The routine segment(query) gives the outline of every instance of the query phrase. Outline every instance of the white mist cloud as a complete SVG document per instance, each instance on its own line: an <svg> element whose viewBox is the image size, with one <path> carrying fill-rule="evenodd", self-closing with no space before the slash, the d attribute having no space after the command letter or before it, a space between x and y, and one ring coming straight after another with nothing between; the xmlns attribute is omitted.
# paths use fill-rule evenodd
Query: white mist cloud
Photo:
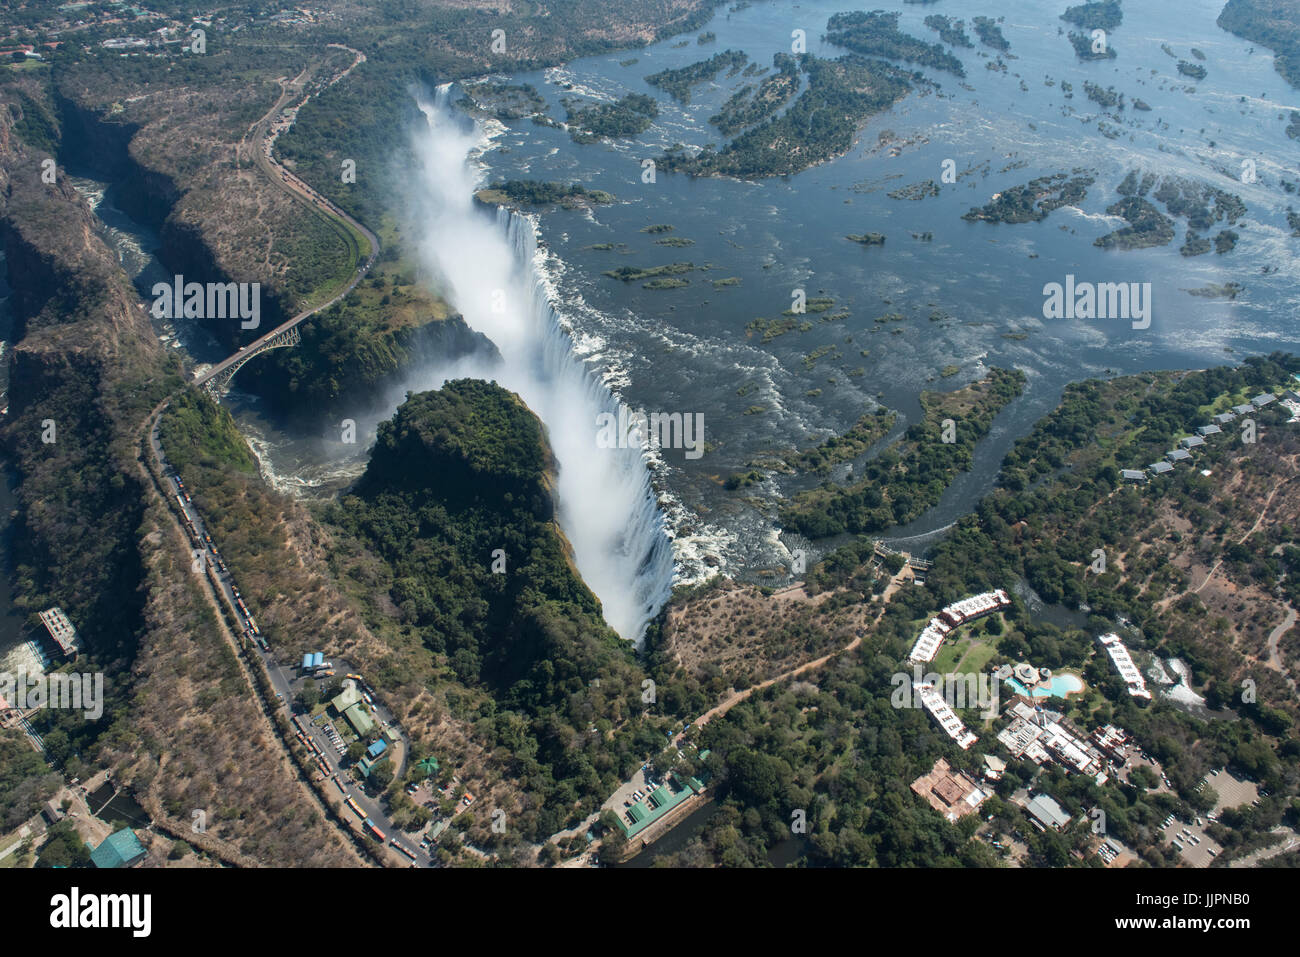
<svg viewBox="0 0 1300 957"><path fill-rule="evenodd" d="M420 166L412 184L420 263L441 281L445 294L470 327L492 339L503 360L497 365L470 358L449 367L416 369L403 387L414 390L434 388L455 375L492 379L520 395L545 425L558 465L558 519L574 550L577 568L602 604L606 620L623 638L639 642L649 621L667 599L672 587L673 563L671 547L641 453L634 449L598 449L595 442L597 414L617 408L613 394L575 354L569 336L560 326L535 269L536 235L531 221L501 210L495 218L475 206L471 196L479 184L479 173L469 162L484 145L484 132L448 107L448 87L441 87L434 102L419 103L427 123L414 132L413 143Z"/></svg>

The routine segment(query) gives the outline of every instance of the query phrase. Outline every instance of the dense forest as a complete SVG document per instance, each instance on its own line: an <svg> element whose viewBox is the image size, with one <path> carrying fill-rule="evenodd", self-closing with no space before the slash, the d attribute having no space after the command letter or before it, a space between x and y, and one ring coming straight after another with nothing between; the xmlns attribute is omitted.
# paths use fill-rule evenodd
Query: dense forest
<svg viewBox="0 0 1300 957"><path fill-rule="evenodd" d="M942 493L959 472L969 469L975 445L986 435L997 413L1023 390L1025 379L1021 371L993 369L987 378L954 394L922 393L924 419L910 427L896 447L887 448L855 469L851 484L841 487L828 480L822 487L796 496L781 509L780 525L815 539L850 532L877 532L911 520L937 502ZM944 434L946 421L952 422L950 435Z"/></svg>
<svg viewBox="0 0 1300 957"><path fill-rule="evenodd" d="M725 135L732 136L750 126L767 119L788 102L798 92L800 84L800 70L798 60L789 54L777 53L773 59L774 73L764 78L756 87L752 84L746 84L725 102L718 113L708 120Z"/></svg>
<svg viewBox="0 0 1300 957"><path fill-rule="evenodd" d="M1300 88L1300 10L1284 0L1228 0L1217 20L1218 27L1273 50L1275 54L1274 68L1294 87Z"/></svg>
<svg viewBox="0 0 1300 957"><path fill-rule="evenodd" d="M571 138L577 143L593 143L602 138L623 138L632 137L644 132L658 115L658 105L651 96L629 93L612 103L592 103L574 100L566 101Z"/></svg>
<svg viewBox="0 0 1300 957"><path fill-rule="evenodd" d="M646 76L646 82L663 90L684 104L689 104L692 86L712 80L724 69L729 69L728 76L732 76L739 72L746 64L748 57L743 51L729 50L715 54L708 59L685 67L661 71Z"/></svg>
<svg viewBox="0 0 1300 957"><path fill-rule="evenodd" d="M1101 29L1110 32L1121 24L1123 17L1122 7L1119 0L1100 0L1100 2L1091 2L1069 7L1059 18L1085 30Z"/></svg>
<svg viewBox="0 0 1300 957"><path fill-rule="evenodd" d="M866 56L875 56L904 61L952 73L958 77L965 77L965 70L960 60L937 43L929 43L898 30L899 13L879 11L855 11L835 14L827 22L827 39L837 45Z"/></svg>
<svg viewBox="0 0 1300 957"><path fill-rule="evenodd" d="M367 471L351 492L324 513L328 521L378 558L375 609L386 606L464 686L485 690L496 703L498 718L482 729L508 751L513 777L526 786L537 805L520 826L540 840L561 827L574 812L593 810L663 735L642 719L641 672L630 647L604 624L598 601L575 573L555 524L551 488L553 463L539 422L514 394L482 381L456 380L437 391L410 395L390 421L381 425Z"/></svg>

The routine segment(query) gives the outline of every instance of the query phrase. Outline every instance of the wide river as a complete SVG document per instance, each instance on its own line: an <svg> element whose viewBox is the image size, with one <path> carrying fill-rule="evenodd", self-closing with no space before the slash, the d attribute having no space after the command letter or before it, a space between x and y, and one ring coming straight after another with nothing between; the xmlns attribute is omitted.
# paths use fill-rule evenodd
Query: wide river
<svg viewBox="0 0 1300 957"><path fill-rule="evenodd" d="M739 75L696 86L686 107L644 81L646 75L736 48L764 67L804 29L810 53L830 58L846 52L821 40L829 16L850 7L842 2L758 3L732 12L723 7L707 28L717 39L701 46L693 33L642 50L581 59L562 68L495 78L535 86L561 121L565 96L612 100L630 91L655 96L661 113L652 128L634 139L578 146L563 131L523 120L498 130L484 159L488 178L574 181L615 194L618 202L592 211L556 211L537 216L558 300L586 357L636 410L703 413L709 450L696 460L668 451L655 472L675 529L679 580L702 574L706 555L740 578L783 564L785 549L775 542L772 500L803 486L779 474L760 488L728 493L719 481L757 457L844 429L879 401L916 420L920 390L956 388L998 366L1024 369L1027 393L1000 416L976 460L933 511L888 537L927 536L964 514L990 488L1008 446L1056 403L1066 383L1090 376L1222 364L1247 354L1297 348L1297 239L1290 236L1282 180L1300 181L1297 143L1284 134L1290 107L1300 100L1273 69L1272 55L1216 27L1221 0L1129 4L1109 40L1119 56L1109 61L1078 61L1057 16L1068 5L1014 0L1004 3L868 4L900 12L900 30L932 42L939 38L922 21L935 12L964 19L975 49L956 49L968 76L925 70L940 92L916 92L868 123L849 154L791 177L747 182L660 173L643 183L642 163L675 143L697 146L724 141L707 120L738 87L756 80ZM1238 195L1248 208L1235 251L1181 257L1186 220L1169 246L1136 251L1103 251L1092 240L1126 224L1105 213L1128 170L1193 179ZM1127 321L1045 320L1043 286L1071 274L1083 281L1152 283L1151 328L1138 331ZM1096 180L1081 208L1063 207L1036 224L965 223L960 216L1005 188L1077 167L1095 170ZM836 301L828 312L807 315L813 326L763 342L745 328L755 317L779 318L799 288ZM651 290L603 276L605 270L681 262L710 266L681 289ZM975 38L971 18L995 15L1010 46L1004 70L986 68L999 58ZM1125 110L1108 117L1083 92L1085 80L1125 93ZM1192 296L1187 290L1233 281L1246 288L1233 302ZM887 194L926 179L941 185L939 195L914 202ZM651 224L669 224L690 247L657 246ZM1177 59L1203 63L1209 74L1199 83L1177 73ZM862 247L844 237L869 232L886 234L884 247ZM960 173L955 184L940 183L945 159ZM1255 182L1241 182L1243 160L1254 161ZM731 277L741 283L717 288L711 280Z"/></svg>
<svg viewBox="0 0 1300 957"><path fill-rule="evenodd" d="M791 177L748 182L664 173L644 183L641 164L674 144L722 144L708 119L738 87L757 80L739 75L696 86L686 107L645 82L645 75L736 48L764 67L803 29L810 53L830 58L846 52L822 41L828 17L848 7L842 2L763 3L718 13L706 27L717 39L700 45L694 33L638 50L582 59L559 68L492 78L535 86L561 121L565 96L611 101L631 91L655 97L661 114L648 131L632 139L578 146L563 130L531 122L487 123L479 162L483 181L518 178L578 182L616 195L612 205L535 215L541 252L537 261L579 354L631 409L703 414L707 448L698 459L667 449L651 463L654 485L674 539L677 581L696 580L717 568L741 578L783 581L788 553L775 528L775 503L808 481L779 474L741 492L726 492L721 481L756 459L841 431L880 402L915 422L921 390L959 388L995 366L1022 368L1028 377L1027 393L1004 411L976 453L975 469L958 478L937 507L889 537L922 548L988 491L1010 444L1054 406L1069 381L1150 369L1203 367L1276 350L1297 350L1298 241L1287 225L1284 180L1300 184L1299 143L1286 137L1286 115L1300 99L1273 69L1273 56L1215 26L1223 0L1183 0L1125 5L1123 22L1108 39L1118 58L1088 63L1076 59L1055 6L1029 0L908 4L869 4L901 12L900 29L931 42L939 38L922 23L930 13L962 18L976 48L955 50L968 76L923 70L939 89L919 89L866 125L849 154ZM1105 212L1128 170L1192 179L1238 195L1248 208L1233 252L1181 257L1186 221L1165 247L1125 252L1096 249L1092 240L1125 224ZM258 404L236 391L227 399L275 485L302 493L330 493L365 465L361 450L342 463L323 453L333 421L312 435L288 434L258 413ZM1043 286L1069 274L1087 282L1151 282L1153 315L1147 330L1123 321L1043 319ZM1037 224L965 223L960 215L1004 189L1080 166L1097 176L1080 208L1062 207ZM142 287L160 270L150 254L157 237L129 222L108 201L99 208L123 261ZM765 342L745 328L756 318L779 319L796 289L835 300L830 311L802 316L812 324ZM681 262L699 266L682 289L650 290L603 276L606 270ZM997 14L1010 51L1000 57L977 41L970 20ZM1125 94L1125 109L1106 114L1083 94L1086 80ZM219 357L209 337L179 329L185 349L202 362ZM1245 288L1233 301L1192 296L1188 290L1232 281ZM887 194L930 179L940 186L938 195L914 201ZM1203 64L1209 75L1195 82L1176 71L1179 59ZM862 247L844 237L870 231L887 235L884 246ZM959 174L957 183L940 182L948 160ZM83 179L83 189L98 202L103 186ZM694 241L683 248L655 243L666 236ZM1254 163L1255 181L1240 181L1245 160ZM673 226L667 235L642 231L653 223Z"/></svg>

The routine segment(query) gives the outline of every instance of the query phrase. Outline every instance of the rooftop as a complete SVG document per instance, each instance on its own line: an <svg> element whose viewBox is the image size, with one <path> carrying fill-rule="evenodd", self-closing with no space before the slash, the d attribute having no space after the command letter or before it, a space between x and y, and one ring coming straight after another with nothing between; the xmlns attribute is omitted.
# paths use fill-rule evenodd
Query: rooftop
<svg viewBox="0 0 1300 957"><path fill-rule="evenodd" d="M146 850L131 829L124 828L110 836L91 852L91 860L98 869L109 869L129 866L145 856Z"/></svg>

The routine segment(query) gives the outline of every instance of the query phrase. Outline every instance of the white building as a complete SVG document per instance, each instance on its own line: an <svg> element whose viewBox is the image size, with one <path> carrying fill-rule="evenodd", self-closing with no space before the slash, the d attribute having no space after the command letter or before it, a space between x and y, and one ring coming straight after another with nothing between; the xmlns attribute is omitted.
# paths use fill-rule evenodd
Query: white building
<svg viewBox="0 0 1300 957"><path fill-rule="evenodd" d="M1128 650L1117 634L1111 633L1099 636L1097 640L1102 644L1125 683L1131 696L1150 700L1152 696L1145 686L1145 680L1134 662Z"/></svg>
<svg viewBox="0 0 1300 957"><path fill-rule="evenodd" d="M998 589L993 591L972 596L949 605L942 610L937 617L931 619L914 644L907 660L913 662L929 662L933 660L946 637L955 628L976 619L1011 606L1011 600L1004 590Z"/></svg>
<svg viewBox="0 0 1300 957"><path fill-rule="evenodd" d="M942 729L965 751L978 740L977 736L966 728L964 724L948 706L933 685L916 683L913 687L925 709Z"/></svg>

